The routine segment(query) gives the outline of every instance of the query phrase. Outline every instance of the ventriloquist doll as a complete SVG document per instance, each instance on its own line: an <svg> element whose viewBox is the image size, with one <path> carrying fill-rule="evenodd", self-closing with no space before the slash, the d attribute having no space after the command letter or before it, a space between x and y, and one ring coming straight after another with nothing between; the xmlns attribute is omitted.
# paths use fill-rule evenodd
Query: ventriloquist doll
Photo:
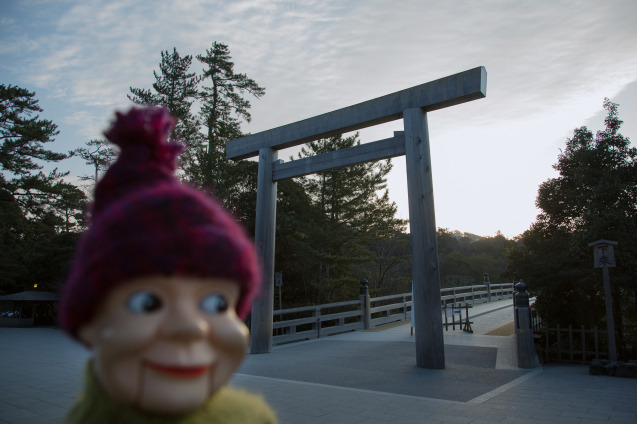
<svg viewBox="0 0 637 424"><path fill-rule="evenodd" d="M166 142L175 122L164 109L134 108L126 114L117 113L116 122L104 135L121 149L119 157L96 187L90 227L80 240L70 275L63 291L60 317L63 328L72 336L93 350L93 356L87 365L84 390L66 417L65 423L276 423L274 414L261 397L225 387L243 359L247 349L248 331L241 319L246 316L261 279L253 245L230 215L206 195L179 182L173 175L181 145Z"/></svg>

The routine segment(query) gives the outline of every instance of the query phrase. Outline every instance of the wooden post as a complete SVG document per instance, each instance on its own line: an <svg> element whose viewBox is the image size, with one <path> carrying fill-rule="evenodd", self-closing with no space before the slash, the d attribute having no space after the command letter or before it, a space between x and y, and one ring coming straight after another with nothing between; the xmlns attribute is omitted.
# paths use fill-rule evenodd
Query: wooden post
<svg viewBox="0 0 637 424"><path fill-rule="evenodd" d="M545 362L548 363L549 359L549 329L548 324L545 328Z"/></svg>
<svg viewBox="0 0 637 424"><path fill-rule="evenodd" d="M560 324L556 325L557 345L558 361L561 361L561 341L560 334L561 330L560 329Z"/></svg>
<svg viewBox="0 0 637 424"><path fill-rule="evenodd" d="M612 305L612 299L610 285L610 280L608 267L603 267L603 277L604 287L606 302L606 306L608 334L609 358L612 364L617 364L617 358L614 327Z"/></svg>
<svg viewBox="0 0 637 424"><path fill-rule="evenodd" d="M362 314L361 319L363 323L363 328L366 330L371 328L371 306L369 293L368 282L365 278L362 278L360 282L361 285L360 290L359 299L361 303ZM412 307L412 321L413 319L413 305Z"/></svg>
<svg viewBox="0 0 637 424"><path fill-rule="evenodd" d="M317 331L317 338L320 338L321 330L321 320L320 322L321 312L320 307L317 307L313 313L312 312L312 316L317 318L314 324L313 325L314 329Z"/></svg>
<svg viewBox="0 0 637 424"><path fill-rule="evenodd" d="M598 333L597 326L594 326L594 334L595 352L595 359L598 360L599 360L599 352Z"/></svg>
<svg viewBox="0 0 637 424"><path fill-rule="evenodd" d="M582 343L582 361L585 362L586 362L586 354L585 335L585 329L584 325L581 325Z"/></svg>
<svg viewBox="0 0 637 424"><path fill-rule="evenodd" d="M618 246L617 242L602 239L588 244L589 247L594 247L594 268L603 268L603 278L606 304L608 340L609 350L609 358L612 364L617 364L617 358L613 316L611 291L610 286L609 267L616 267L616 263L615 259L613 246Z"/></svg>
<svg viewBox="0 0 637 424"><path fill-rule="evenodd" d="M491 302L492 301L491 296L491 290L490 285L489 274L488 273L484 273L484 284L486 285L487 293L487 302Z"/></svg>
<svg viewBox="0 0 637 424"><path fill-rule="evenodd" d="M569 360L572 361L573 361L573 353L574 349L573 341L572 326L573 325L569 324L568 333L569 331Z"/></svg>
<svg viewBox="0 0 637 424"><path fill-rule="evenodd" d="M536 364L535 357L534 338L533 334L531 314L528 295L526 292L526 286L522 281L516 285L518 293L516 295L516 313L515 317L516 321L517 358L518 368L535 368Z"/></svg>
<svg viewBox="0 0 637 424"><path fill-rule="evenodd" d="M442 328L442 320L439 307L441 301L433 187L427 118L426 112L419 108L410 108L403 111L405 134L405 144L411 243L412 248L413 308L418 310L415 323L416 343L416 365L422 368L445 369L444 342Z"/></svg>
<svg viewBox="0 0 637 424"><path fill-rule="evenodd" d="M255 229L255 245L263 267L263 278L261 292L253 301L251 324L251 331L250 354L267 353L272 351L274 285L275 236L277 183L272 181L272 163L278 158L278 152L270 148L260 148L259 153L258 183L257 190L257 205Z"/></svg>
<svg viewBox="0 0 637 424"><path fill-rule="evenodd" d="M407 308L406 301L407 303L406 296L404 296L402 297L403 309L404 315L403 320L406 320L407 318Z"/></svg>

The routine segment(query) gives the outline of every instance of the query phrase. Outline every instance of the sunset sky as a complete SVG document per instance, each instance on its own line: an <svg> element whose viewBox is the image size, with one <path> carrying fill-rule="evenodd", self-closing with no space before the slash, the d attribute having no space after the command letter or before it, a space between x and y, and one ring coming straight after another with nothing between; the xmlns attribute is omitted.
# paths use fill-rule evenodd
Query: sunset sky
<svg viewBox="0 0 637 424"><path fill-rule="evenodd" d="M15 85L35 91L44 111L40 116L58 123L60 134L49 147L57 151L68 151L102 135L115 110L129 108L129 87L150 88L160 61L160 51L176 48L181 55L204 54L214 41L228 44L237 72L245 73L267 89L263 99L251 99L253 122L243 125L243 131L254 133L337 109L483 65L487 71L487 98L429 113L429 121L437 226L491 237L499 230L508 237L518 235L529 227L538 212L534 205L539 183L558 175L552 168L562 147L575 128L586 125L595 132L603 128L603 97L619 103L619 117L626 122L620 131L634 141L637 137L637 1L491 1L355 0L285 1L263 0L241 1L69 1L3 0L0 4L0 83ZM403 219L408 217L405 158L396 158L389 179L389 193ZM387 138L402 127L402 120L360 131L362 143ZM54 165L71 173L72 179L92 171L81 159L73 158ZM278 155L286 160L296 150L287 148ZM195 60L193 70L199 72L203 66Z"/></svg>

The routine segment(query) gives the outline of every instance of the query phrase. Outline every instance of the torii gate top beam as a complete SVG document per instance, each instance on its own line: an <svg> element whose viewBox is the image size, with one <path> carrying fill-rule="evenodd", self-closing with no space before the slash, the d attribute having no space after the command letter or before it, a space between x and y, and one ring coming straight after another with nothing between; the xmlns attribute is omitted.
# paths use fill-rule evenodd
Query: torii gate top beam
<svg viewBox="0 0 637 424"><path fill-rule="evenodd" d="M228 159L238 160L256 156L261 148L268 147L277 150L302 144L315 140L380 124L402 118L403 111L418 107L426 111L431 111L486 97L486 70L483 66L472 69L367 101L307 119L226 142L226 153Z"/></svg>

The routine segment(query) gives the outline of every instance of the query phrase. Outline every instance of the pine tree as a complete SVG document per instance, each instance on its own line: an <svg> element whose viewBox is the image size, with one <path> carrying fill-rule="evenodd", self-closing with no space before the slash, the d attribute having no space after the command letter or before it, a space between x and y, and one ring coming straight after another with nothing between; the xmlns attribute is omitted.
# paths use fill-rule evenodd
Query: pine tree
<svg viewBox="0 0 637 424"><path fill-rule="evenodd" d="M42 112L34 93L19 87L1 84L0 89L0 161L0 253L2 259L0 267L0 292L6 293L32 288L33 279L38 270L46 268L42 259L43 252L50 251L55 256L63 249L68 257L73 254L68 245L82 228L81 214L84 207L85 197L83 192L63 179L68 173L60 173L56 169L47 174L41 171L42 166L35 161L57 162L66 158L72 154L57 153L45 148L43 144L53 142L55 136L59 134L57 127L53 122L38 117L37 112ZM45 288L60 280L60 275L42 275L39 287ZM63 238L69 243L50 244L53 240L57 240L62 233L71 235Z"/></svg>
<svg viewBox="0 0 637 424"><path fill-rule="evenodd" d="M228 46L214 41L211 48L206 50L206 55L198 55L197 59L206 66L203 70L202 81L204 85L198 94L202 104L200 114L200 120L205 129L205 140L188 166L184 168L187 179L198 186L211 191L221 200L224 205L235 212L243 196L247 193L256 195L256 191L252 192L252 186L256 187L256 168L246 161L230 162L225 157L225 142L243 136L240 126L243 119L250 123L251 117L249 112L250 102L242 97L246 93L260 99L265 93L265 89L244 74L235 73Z"/></svg>
<svg viewBox="0 0 637 424"><path fill-rule="evenodd" d="M160 73L152 71L156 81L152 84L153 90L129 87L132 95L126 95L132 102L142 105L151 105L165 107L177 121L172 138L181 141L186 147L183 157L185 162L193 155L200 142L199 124L191 112L192 105L198 95L197 87L201 78L197 76L195 72L189 73L189 69L192 64L192 56L187 55L182 58L174 47L173 53L161 51L161 61L159 65Z"/></svg>
<svg viewBox="0 0 637 424"><path fill-rule="evenodd" d="M191 184L214 195L249 228L254 227L254 198L256 194L257 165L249 161L231 162L225 157L225 142L243 135L240 127L243 119L248 122L252 119L249 112L250 102L242 97L247 93L259 98L264 95L265 89L244 74L234 73L234 67L227 45L215 42L205 55L198 55L197 59L205 65L201 76L188 72L192 63L192 56L180 57L175 48L172 54L161 52L160 73L154 72L155 80L152 90L130 88L132 94L127 97L136 104L149 104L166 107L178 119L173 138L185 144L186 149L180 157L180 166L183 178ZM201 100L201 109L196 118L191 110L195 98Z"/></svg>
<svg viewBox="0 0 637 424"><path fill-rule="evenodd" d="M352 298L356 293L360 276L351 275L355 265L359 265L375 258L375 254L370 248L377 240L391 238L395 232L404 228L406 222L395 218L396 205L389 200L386 184L386 177L392 167L391 160L372 163L366 163L320 173L314 176L301 179L301 185L311 200L312 207L298 223L298 231L305 237L296 243L296 249L306 255L304 265L307 270L304 277L306 283L314 288L315 297L313 302L320 303ZM307 157L354 146L360 144L357 134L350 137L335 136L308 143L299 154L299 158Z"/></svg>
<svg viewBox="0 0 637 424"><path fill-rule="evenodd" d="M87 142L85 147L79 148L74 151L74 154L76 154L86 161L86 165L90 165L94 167L95 171L95 175L85 175L81 177L81 180L86 181L93 181L94 184L97 184L100 171L104 171L117 158L117 147L106 140L102 139L95 139Z"/></svg>

